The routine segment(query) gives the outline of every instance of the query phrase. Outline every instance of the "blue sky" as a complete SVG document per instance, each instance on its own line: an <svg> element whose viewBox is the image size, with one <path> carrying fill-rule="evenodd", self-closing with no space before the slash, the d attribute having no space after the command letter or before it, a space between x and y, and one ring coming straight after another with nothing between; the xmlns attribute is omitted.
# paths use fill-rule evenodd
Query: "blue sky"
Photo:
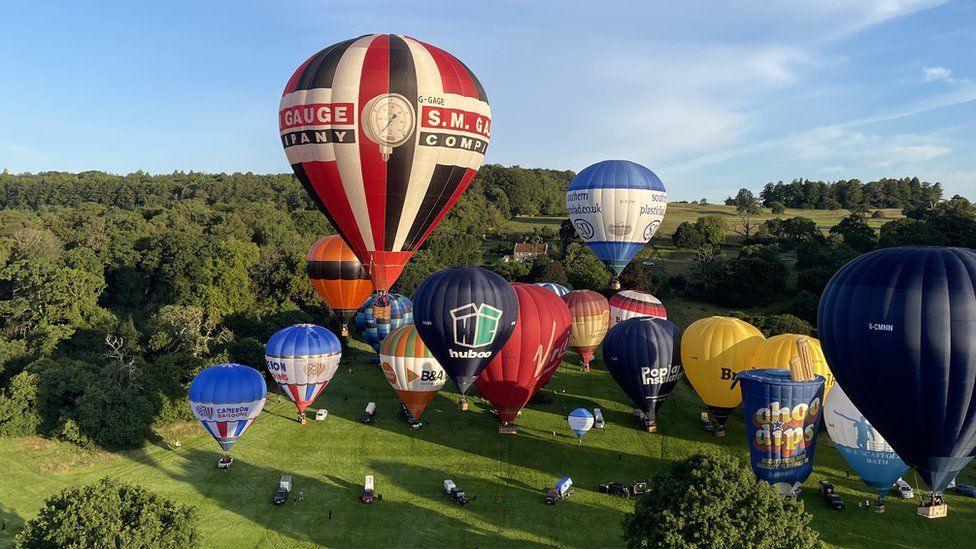
<svg viewBox="0 0 976 549"><path fill-rule="evenodd" d="M827 179L914 175L944 184L948 194L976 195L976 2L884 0L620 2L518 1L239 1L231 2L107 2L89 3L21 2L5 6L0 51L0 165L10 171L83 170L171 172L175 170L281 172L290 170L277 137L277 107L281 90L292 71L311 53L340 40L365 33L388 32L412 35L453 52L478 74L491 100L494 124L487 162L579 170L602 158L625 158L642 163L661 175L674 199L721 199L742 186L758 189L767 181L800 177Z"/></svg>

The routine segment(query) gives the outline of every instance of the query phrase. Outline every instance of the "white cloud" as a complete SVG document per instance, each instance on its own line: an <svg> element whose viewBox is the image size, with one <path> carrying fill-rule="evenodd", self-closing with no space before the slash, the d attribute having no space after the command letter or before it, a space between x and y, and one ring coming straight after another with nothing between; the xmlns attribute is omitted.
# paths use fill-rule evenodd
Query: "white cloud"
<svg viewBox="0 0 976 549"><path fill-rule="evenodd" d="M922 67L922 77L925 82L942 81L951 81L952 71L949 69L941 66L929 67Z"/></svg>

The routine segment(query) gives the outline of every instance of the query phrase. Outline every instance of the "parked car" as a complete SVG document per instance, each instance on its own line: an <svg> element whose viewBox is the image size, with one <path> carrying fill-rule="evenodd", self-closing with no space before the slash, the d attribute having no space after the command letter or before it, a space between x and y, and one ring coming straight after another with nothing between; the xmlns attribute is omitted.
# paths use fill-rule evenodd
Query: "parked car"
<svg viewBox="0 0 976 549"><path fill-rule="evenodd" d="M450 496L453 501L462 506L468 502L465 492L459 489L451 479L444 479L444 491Z"/></svg>
<svg viewBox="0 0 976 549"><path fill-rule="evenodd" d="M903 499L914 499L914 493L912 488L906 481L899 477L895 483L894 488L896 493Z"/></svg>
<svg viewBox="0 0 976 549"><path fill-rule="evenodd" d="M629 488L620 482L610 482L599 485L599 492L620 497L629 498L631 494Z"/></svg>
<svg viewBox="0 0 976 549"><path fill-rule="evenodd" d="M328 415L328 411L325 409L319 409L318 411L317 409L315 416L315 420L320 421L322 421L326 419Z"/></svg>
<svg viewBox="0 0 976 549"><path fill-rule="evenodd" d="M373 420L375 414L376 406L375 402L369 402L367 405L361 418L362 423L371 423Z"/></svg>
<svg viewBox="0 0 976 549"><path fill-rule="evenodd" d="M375 492L374 477L371 475L366 475L364 481L364 486L360 498L362 503L366 504L370 504L376 501L382 501L382 495Z"/></svg>
<svg viewBox="0 0 976 549"><path fill-rule="evenodd" d="M961 495L972 498L976 498L976 489L973 485L963 484L957 484L952 488Z"/></svg>
<svg viewBox="0 0 976 549"><path fill-rule="evenodd" d="M594 421L593 428L604 429L605 427L605 421L600 408L594 408L593 413L594 417Z"/></svg>
<svg viewBox="0 0 976 549"><path fill-rule="evenodd" d="M416 430L423 427L423 422L415 418L412 413L409 409L404 403L400 403L399 410L399 416L405 419L412 429Z"/></svg>
<svg viewBox="0 0 976 549"><path fill-rule="evenodd" d="M824 479L819 482L819 491L821 496L830 508L837 510L843 510L845 507L843 500L837 495L832 484Z"/></svg>
<svg viewBox="0 0 976 549"><path fill-rule="evenodd" d="M278 489L273 497L272 501L274 505L282 505L287 502L290 493L292 489L292 480L291 475L283 475L280 480Z"/></svg>
<svg viewBox="0 0 976 549"><path fill-rule="evenodd" d="M233 462L233 458L228 455L224 455L218 460L217 465L217 469L229 469Z"/></svg>
<svg viewBox="0 0 976 549"><path fill-rule="evenodd" d="M554 488L548 490L545 497L545 503L549 505L554 505L558 501L564 499L573 493L572 480L570 477L566 476L561 478Z"/></svg>

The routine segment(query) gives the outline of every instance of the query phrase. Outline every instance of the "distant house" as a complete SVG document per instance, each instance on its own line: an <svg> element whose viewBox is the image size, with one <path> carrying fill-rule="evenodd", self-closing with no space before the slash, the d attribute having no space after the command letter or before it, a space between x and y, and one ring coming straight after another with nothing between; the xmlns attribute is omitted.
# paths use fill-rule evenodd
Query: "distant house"
<svg viewBox="0 0 976 549"><path fill-rule="evenodd" d="M548 247L548 243L538 242L531 243L529 242L521 242L515 244L514 250L512 256L512 260L516 262L532 261L536 256L547 253Z"/></svg>

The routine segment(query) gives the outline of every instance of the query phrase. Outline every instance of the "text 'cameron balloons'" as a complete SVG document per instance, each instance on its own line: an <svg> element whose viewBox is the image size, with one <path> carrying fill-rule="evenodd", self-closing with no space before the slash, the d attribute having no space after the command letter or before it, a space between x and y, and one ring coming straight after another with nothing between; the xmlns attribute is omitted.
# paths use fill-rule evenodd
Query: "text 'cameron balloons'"
<svg viewBox="0 0 976 549"><path fill-rule="evenodd" d="M421 283L414 296L414 319L421 338L463 395L481 372L503 347L511 335L518 317L518 300L515 291L505 279L495 273L476 267L453 267L435 273Z"/></svg>
<svg viewBox="0 0 976 549"><path fill-rule="evenodd" d="M266 384L262 375L256 369L237 364L222 364L207 368L199 373L192 382L189 391L189 403L191 410L195 416L218 443L224 452L229 452L239 438L251 425L263 408L267 393Z"/></svg>
<svg viewBox="0 0 976 549"><path fill-rule="evenodd" d="M503 347L480 374L476 381L478 389L497 411L501 422L507 424L512 423L519 412L540 387L549 379L558 367L566 351L570 332L571 321L568 309L560 297L548 290L539 286L524 284L512 284L518 300L518 315L514 330Z"/></svg>
<svg viewBox="0 0 976 549"><path fill-rule="evenodd" d="M661 301L649 293L632 290L625 290L615 294L609 299L610 317L610 328L618 323L631 318L644 317L650 317L666 319L667 313Z"/></svg>
<svg viewBox="0 0 976 549"><path fill-rule="evenodd" d="M339 235L331 235L316 242L309 251L307 257L306 272L317 294L338 317L342 336L348 336L348 323L373 291L373 285L368 274L357 257Z"/></svg>
<svg viewBox="0 0 976 549"><path fill-rule="evenodd" d="M647 168L632 162L620 160L607 160L589 166L576 175L569 185L566 195L566 201L569 217L581 238L602 262L618 276L632 259L652 237L658 229L664 217L667 204L666 190L659 177Z"/></svg>
<svg viewBox="0 0 976 549"><path fill-rule="evenodd" d="M715 435L724 434L724 425L732 411L743 401L739 387L730 388L731 382L737 373L749 369L754 349L765 340L762 333L752 325L732 317L713 316L697 320L684 331L681 341L682 366L696 392L708 408L712 419L717 423Z"/></svg>
<svg viewBox="0 0 976 549"><path fill-rule="evenodd" d="M595 350L602 342L609 327L609 320L610 314L608 301L602 294L589 290L575 290L562 297L568 307L572 320L571 333L569 341L569 345L580 357L583 367L587 369L594 355Z"/></svg>
<svg viewBox="0 0 976 549"><path fill-rule="evenodd" d="M491 115L485 91L473 73L450 53L406 36L379 34L350 39L322 49L299 66L285 86L279 108L280 138L290 164L307 192L363 263L378 291L388 291L409 259L471 183L484 159L491 131Z"/></svg>
<svg viewBox="0 0 976 549"><path fill-rule="evenodd" d="M812 362L814 373L825 377L824 396L829 394L835 383L834 377L827 365L819 340L811 337L795 334L780 334L767 339L755 347L750 364L750 369L761 369L768 368L789 370L791 357L799 357L799 342L806 339Z"/></svg>
<svg viewBox="0 0 976 549"><path fill-rule="evenodd" d="M818 311L818 331L827 361L850 400L909 466L914 467L936 494L941 493L961 469L973 459L976 442L976 264L976 252L968 249L911 247L883 249L860 256L842 267L825 287Z"/></svg>
<svg viewBox="0 0 976 549"><path fill-rule="evenodd" d="M653 425L658 410L679 380L683 371L679 349L681 334L675 325L664 319L641 317L624 321L611 328L607 334L603 348L603 354L607 369L617 383L631 399L636 407L644 411Z"/></svg>
<svg viewBox="0 0 976 549"><path fill-rule="evenodd" d="M814 452L821 418L824 380L820 375L813 381L793 381L789 371L776 369L763 369L740 372L733 381L741 386L746 425L746 436L749 444L751 466L757 477L769 483L784 496L793 496L797 488L811 475L814 463Z"/></svg>
<svg viewBox="0 0 976 549"><path fill-rule="evenodd" d="M838 384L825 399L824 412L824 421L831 439L847 462L868 486L874 489L882 500L896 481L907 471L908 467L895 452L880 433L876 431L845 394Z"/></svg>
<svg viewBox="0 0 976 549"><path fill-rule="evenodd" d="M415 325L411 323L395 329L384 340L379 350L381 367L388 381L415 418L419 419L423 411L447 381L446 373L424 344L417 331Z"/></svg>
<svg viewBox="0 0 976 549"><path fill-rule="evenodd" d="M568 288L560 284L552 282L539 282L535 285L543 287L557 294L557 296L561 297L569 293L570 291Z"/></svg>
<svg viewBox="0 0 976 549"><path fill-rule="evenodd" d="M410 300L403 295L392 293L385 294L373 294L362 306L357 312L355 317L357 329L368 344L378 351L381 343L392 331L413 321L413 306Z"/></svg>
<svg viewBox="0 0 976 549"><path fill-rule="evenodd" d="M584 435L588 433L594 424L594 415L585 408L578 408L569 413L567 420L570 428L577 435L579 440L581 441Z"/></svg>
<svg viewBox="0 0 976 549"><path fill-rule="evenodd" d="M322 327L310 324L300 324L285 328L275 333L269 340L266 346L265 357L267 368L286 396L294 402L300 414L304 414L305 410L324 390L336 372L341 356L341 343L333 333Z"/></svg>

